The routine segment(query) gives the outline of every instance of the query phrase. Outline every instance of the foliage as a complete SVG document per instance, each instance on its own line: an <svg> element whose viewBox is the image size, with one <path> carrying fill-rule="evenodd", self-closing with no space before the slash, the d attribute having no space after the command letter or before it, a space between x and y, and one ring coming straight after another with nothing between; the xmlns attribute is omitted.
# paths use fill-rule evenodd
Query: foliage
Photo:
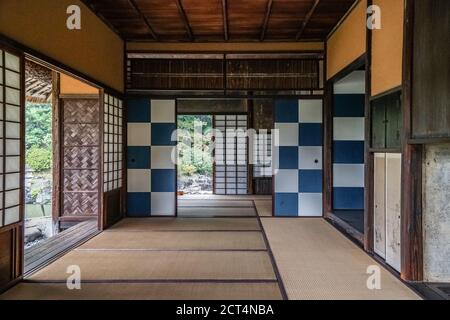
<svg viewBox="0 0 450 320"><path fill-rule="evenodd" d="M26 108L26 149L28 150L34 147L38 147L46 149L51 148L52 144L52 109L51 104L41 104L27 103Z"/></svg>
<svg viewBox="0 0 450 320"><path fill-rule="evenodd" d="M213 161L212 156L212 143L211 139L212 127L212 116L204 115L182 115L178 117L178 128L180 131L178 148L179 150L179 160L181 175L190 176L197 174L206 175L212 175L212 165Z"/></svg>
<svg viewBox="0 0 450 320"><path fill-rule="evenodd" d="M43 104L27 103L26 108L26 165L36 172L48 171L52 166L52 108L51 104Z"/></svg>
<svg viewBox="0 0 450 320"><path fill-rule="evenodd" d="M30 150L27 150L26 156L26 160L27 166L29 166L33 171L37 172L41 172L49 170L52 166L52 151L48 148L41 148L36 146L32 146Z"/></svg>

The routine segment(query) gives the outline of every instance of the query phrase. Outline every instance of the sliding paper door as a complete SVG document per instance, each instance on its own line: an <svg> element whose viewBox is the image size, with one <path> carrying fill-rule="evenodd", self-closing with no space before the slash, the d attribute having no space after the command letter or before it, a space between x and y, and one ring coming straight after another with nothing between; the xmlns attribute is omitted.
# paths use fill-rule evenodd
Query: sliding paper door
<svg viewBox="0 0 450 320"><path fill-rule="evenodd" d="M24 111L24 82L23 78L24 58L22 54L1 46L0 43L0 290L22 275L23 237L22 233L23 225L23 211L24 145L23 141L24 121L23 117Z"/></svg>
<svg viewBox="0 0 450 320"><path fill-rule="evenodd" d="M215 169L214 186L215 194L224 195L248 194L248 147L247 130L248 124L247 115L216 115L214 118L214 129L216 130L215 139Z"/></svg>

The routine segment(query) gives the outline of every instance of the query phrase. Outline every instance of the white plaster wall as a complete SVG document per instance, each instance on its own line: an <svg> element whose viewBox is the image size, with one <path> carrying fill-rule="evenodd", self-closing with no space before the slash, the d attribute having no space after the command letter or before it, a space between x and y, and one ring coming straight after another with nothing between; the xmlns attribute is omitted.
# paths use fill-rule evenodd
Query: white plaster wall
<svg viewBox="0 0 450 320"><path fill-rule="evenodd" d="M450 282L450 144L426 146L425 151L423 183L423 200L424 264L424 280L430 282Z"/></svg>

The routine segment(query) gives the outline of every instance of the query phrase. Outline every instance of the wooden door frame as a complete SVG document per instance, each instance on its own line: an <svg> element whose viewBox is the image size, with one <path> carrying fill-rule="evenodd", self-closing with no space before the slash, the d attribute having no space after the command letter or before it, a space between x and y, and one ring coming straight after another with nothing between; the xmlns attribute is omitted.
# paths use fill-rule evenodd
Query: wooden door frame
<svg viewBox="0 0 450 320"><path fill-rule="evenodd" d="M324 211L323 216L341 229L359 244L368 252L372 252L372 235L373 229L370 223L373 225L373 213L368 205L373 201L372 198L373 181L369 178L373 169L373 155L370 157L369 149L370 125L366 124L370 122L370 73L367 66L370 61L366 52L335 75L326 81L325 87L324 104L324 153L323 157L324 161L324 172L323 205ZM365 175L364 198L364 233L362 234L350 225L334 215L333 210L333 112L334 84L347 76L351 73L358 70L365 65L366 68L365 113L365 134L364 169Z"/></svg>

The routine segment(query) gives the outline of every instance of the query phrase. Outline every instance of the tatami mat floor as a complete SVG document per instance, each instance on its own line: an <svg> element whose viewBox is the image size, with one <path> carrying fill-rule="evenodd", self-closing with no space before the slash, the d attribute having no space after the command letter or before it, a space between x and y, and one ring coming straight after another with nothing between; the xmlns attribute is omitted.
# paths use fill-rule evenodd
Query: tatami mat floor
<svg viewBox="0 0 450 320"><path fill-rule="evenodd" d="M199 215L195 217L126 219L36 273L0 297L0 299L231 299L243 300L264 299L418 299L416 295L402 283L382 268L382 290L373 291L366 288L367 277L366 270L369 265L378 264L322 219L291 219L265 218L271 211L270 199L258 199L250 206L247 199L239 207L236 198L222 200L230 201L230 207L225 207L226 203L206 206L211 211L227 209L231 212L245 208L259 211L257 216L245 217L239 214L216 218ZM77 265L81 268L82 290L68 290L66 286L67 266ZM195 203L183 203L184 207L194 211L199 208L205 209L203 199L195 199Z"/></svg>

